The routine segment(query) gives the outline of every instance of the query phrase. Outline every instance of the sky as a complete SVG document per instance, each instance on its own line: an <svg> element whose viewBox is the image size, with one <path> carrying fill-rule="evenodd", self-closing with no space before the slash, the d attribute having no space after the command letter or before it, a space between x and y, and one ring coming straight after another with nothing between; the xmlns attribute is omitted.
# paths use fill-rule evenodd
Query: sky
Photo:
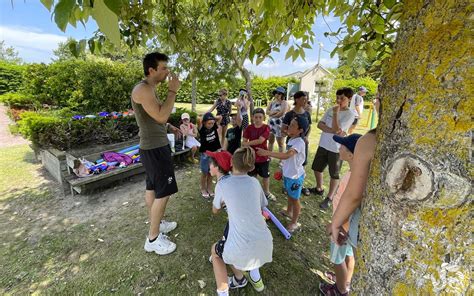
<svg viewBox="0 0 474 296"><path fill-rule="evenodd" d="M57 48L58 43L66 41L68 37L79 39L90 37L97 28L95 21L91 18L85 27L78 22L77 28L69 25L64 33L55 24L50 12L37 0L0 0L0 40L5 41L6 46L13 46L18 52L20 57L26 62L40 62L49 63L54 56L53 50ZM266 77L284 75L299 71L303 71L316 65L318 59L319 43L323 44L320 61L323 67L332 68L337 66L337 56L331 58L330 53L335 46L332 41L324 36L324 32L329 31L328 24L334 32L340 25L339 18L325 17L326 22L321 18L317 18L312 28L316 36L316 41L312 49L306 49L306 60L298 59L294 62L284 59L287 48L292 45L293 39L288 46L280 47L280 53L273 53L274 62L268 58L257 66L247 60L244 65L255 74Z"/></svg>

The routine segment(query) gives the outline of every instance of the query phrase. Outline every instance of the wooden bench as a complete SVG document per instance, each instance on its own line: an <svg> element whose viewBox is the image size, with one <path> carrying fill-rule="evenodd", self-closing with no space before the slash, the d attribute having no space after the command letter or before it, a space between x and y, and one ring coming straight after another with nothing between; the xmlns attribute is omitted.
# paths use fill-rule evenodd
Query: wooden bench
<svg viewBox="0 0 474 296"><path fill-rule="evenodd" d="M98 188L106 185L144 172L145 170L142 163L135 163L123 168L118 167L109 171L105 171L99 174L92 175L87 177L78 177L73 173L74 161L79 158L69 153L66 153L66 159L69 175L64 178L69 185L71 194L73 196L77 193L79 194L85 190L88 189ZM191 149L187 148L172 153L173 158L174 157L182 158L186 156ZM101 152L83 156L82 157L90 161L94 161L100 158L103 151Z"/></svg>

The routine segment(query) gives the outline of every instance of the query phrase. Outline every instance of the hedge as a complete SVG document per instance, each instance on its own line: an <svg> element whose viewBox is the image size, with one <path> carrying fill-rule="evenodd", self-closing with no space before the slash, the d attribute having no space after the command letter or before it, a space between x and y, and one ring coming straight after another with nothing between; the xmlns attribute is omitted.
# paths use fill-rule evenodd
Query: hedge
<svg viewBox="0 0 474 296"><path fill-rule="evenodd" d="M23 93L5 93L1 95L0 96L0 102L3 103L11 108L24 109L29 109L33 107L37 104L37 102L34 97L35 96L29 95L27 95Z"/></svg>
<svg viewBox="0 0 474 296"><path fill-rule="evenodd" d="M34 145L41 147L52 147L61 150L66 150L83 146L89 146L99 144L117 143L129 140L138 136L138 128L134 116L120 117L116 119L110 118L87 118L79 120L74 120L70 117L61 117L67 114L65 111L57 112L51 112L43 113L27 111L21 114L21 119L17 122L19 127L19 132L26 137L31 140ZM177 108L176 112L170 115L169 122L178 128L181 120L181 114L185 112L189 112L192 122L196 121L197 114L183 108Z"/></svg>
<svg viewBox="0 0 474 296"><path fill-rule="evenodd" d="M330 96L335 98L335 94L336 90L342 87L350 87L356 92L361 85L367 88L367 93L364 97L364 101L372 101L375 97L377 90L378 85L376 81L369 77L364 77L362 78L357 78L345 80L343 79L336 79L333 84L333 90Z"/></svg>
<svg viewBox="0 0 474 296"><path fill-rule="evenodd" d="M0 95L9 92L16 92L20 90L22 86L24 70L26 66L6 62L4 61L0 61Z"/></svg>

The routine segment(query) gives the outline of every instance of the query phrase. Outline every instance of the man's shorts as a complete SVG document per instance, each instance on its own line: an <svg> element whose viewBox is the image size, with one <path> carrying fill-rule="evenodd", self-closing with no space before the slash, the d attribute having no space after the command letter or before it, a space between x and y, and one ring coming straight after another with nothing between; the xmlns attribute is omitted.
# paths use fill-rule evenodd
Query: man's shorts
<svg viewBox="0 0 474 296"><path fill-rule="evenodd" d="M344 245L338 246L333 242L331 242L330 249L330 259L331 263L338 265L341 264L345 261L346 256L354 256L352 247L348 242Z"/></svg>
<svg viewBox="0 0 474 296"><path fill-rule="evenodd" d="M357 125L358 124L359 118L355 118L352 124L353 125Z"/></svg>
<svg viewBox="0 0 474 296"><path fill-rule="evenodd" d="M155 191L155 198L161 198L166 197L178 192L178 189L175 177L173 161L171 154L171 149L169 145L147 150L139 150L141 161L145 169L146 175L146 190L151 190Z"/></svg>
<svg viewBox="0 0 474 296"><path fill-rule="evenodd" d="M328 165L329 167L329 174L332 179L339 179L340 166L339 159L339 153L334 153L336 152L329 151L324 148L319 146L318 148L312 164L312 171L323 172Z"/></svg>
<svg viewBox="0 0 474 296"><path fill-rule="evenodd" d="M287 191L288 196L292 198L297 200L301 197L301 193L305 176L304 174L297 179L293 179L286 177L283 178L285 190Z"/></svg>
<svg viewBox="0 0 474 296"><path fill-rule="evenodd" d="M200 168L202 173L207 174L210 172L210 157L204 153L201 153L200 156Z"/></svg>
<svg viewBox="0 0 474 296"><path fill-rule="evenodd" d="M270 176L269 168L270 160L268 160L268 161L260 163L255 163L255 167L254 170L248 173L251 176L255 176L257 175L263 178L269 178Z"/></svg>

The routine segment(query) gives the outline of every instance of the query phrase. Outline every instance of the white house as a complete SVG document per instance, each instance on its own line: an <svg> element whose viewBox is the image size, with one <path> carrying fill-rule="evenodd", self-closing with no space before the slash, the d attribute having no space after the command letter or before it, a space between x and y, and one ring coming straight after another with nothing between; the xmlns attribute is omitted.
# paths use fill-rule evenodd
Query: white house
<svg viewBox="0 0 474 296"><path fill-rule="evenodd" d="M332 89L333 82L336 76L319 64L316 64L315 66L303 72L299 71L283 76L286 77L293 77L299 80L298 84L288 86L288 96L292 96L296 91L300 90L305 91L309 93L309 98L313 106L316 106L318 98L320 98L320 106L323 105L328 92Z"/></svg>

